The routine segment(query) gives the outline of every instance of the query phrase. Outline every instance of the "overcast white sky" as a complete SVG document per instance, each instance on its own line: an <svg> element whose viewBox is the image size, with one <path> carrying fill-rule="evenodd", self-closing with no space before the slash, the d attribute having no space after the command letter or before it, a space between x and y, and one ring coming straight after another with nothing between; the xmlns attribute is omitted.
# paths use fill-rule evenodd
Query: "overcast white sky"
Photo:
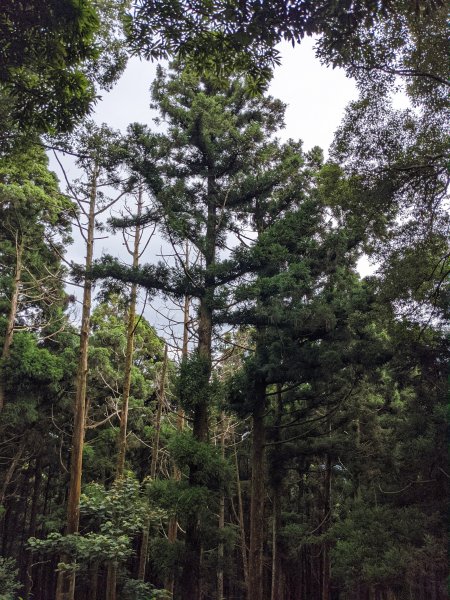
<svg viewBox="0 0 450 600"><path fill-rule="evenodd" d="M304 140L305 149L318 145L327 150L332 140L334 132L341 120L345 108L349 101L356 98L356 85L339 69L333 69L322 66L314 54L312 38L306 38L301 45L294 48L286 43L279 46L282 57L282 65L276 68L273 81L270 87L270 94L284 101L288 105L286 115L286 129L279 135L284 139L291 138ZM94 119L100 123L105 122L115 128L125 130L128 124L135 121L151 124L151 120L155 115L149 108L149 87L155 73L156 65L134 58L130 62L120 81L110 93L103 95L103 100L97 104Z"/></svg>

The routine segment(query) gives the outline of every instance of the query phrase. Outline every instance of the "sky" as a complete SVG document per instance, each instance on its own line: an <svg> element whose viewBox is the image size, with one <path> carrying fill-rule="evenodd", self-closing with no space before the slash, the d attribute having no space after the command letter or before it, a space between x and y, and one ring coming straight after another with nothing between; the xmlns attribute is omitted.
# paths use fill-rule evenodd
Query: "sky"
<svg viewBox="0 0 450 600"><path fill-rule="evenodd" d="M313 48L314 42L312 38L307 38L294 48L285 42L278 47L282 57L282 65L275 68L274 75L269 91L271 95L280 99L287 104L286 119L286 129L279 135L284 140L290 138L303 140L305 149L318 145L327 150L333 138L333 134L342 119L346 105L357 96L355 82L345 76L344 70L327 68L316 59ZM149 108L150 97L149 88L156 71L156 64L133 58L119 82L111 92L104 94L95 111L94 118L98 123L105 122L124 131L130 122L141 122L151 125L151 120L157 114Z"/></svg>
<svg viewBox="0 0 450 600"><path fill-rule="evenodd" d="M281 139L303 140L305 151L317 145L323 149L326 156L335 131L343 118L345 109L349 102L357 98L357 89L354 81L348 78L343 70L324 67L315 56L313 39L307 38L294 47L286 43L280 44L281 65L275 68L274 75L268 93L286 103L285 129L278 134ZM156 112L149 109L150 97L149 89L156 72L156 64L134 58L129 61L127 68L118 83L110 92L102 94L102 99L97 103L93 117L97 123L107 123L110 127L124 131L131 122L140 122L152 126L152 119L156 117ZM97 240L95 254L98 258L103 252L124 258L122 237L109 238L105 240ZM84 262L84 248L78 236L74 233L75 242L67 254L68 259L80 263ZM152 239L141 262L156 262L161 251L161 240ZM71 159L66 156L62 159L69 177L76 176L76 169ZM147 308L145 313L150 322L157 325L162 323L161 316ZM64 179L54 157L50 156L50 166L59 176L63 188ZM364 275L368 270L368 265L362 261L360 270ZM127 262L130 258L125 254Z"/></svg>

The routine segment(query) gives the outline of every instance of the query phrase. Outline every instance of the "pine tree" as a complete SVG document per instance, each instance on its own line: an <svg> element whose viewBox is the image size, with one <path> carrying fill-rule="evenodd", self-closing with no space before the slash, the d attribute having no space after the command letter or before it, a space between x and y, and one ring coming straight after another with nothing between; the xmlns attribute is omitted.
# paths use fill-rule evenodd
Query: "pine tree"
<svg viewBox="0 0 450 600"><path fill-rule="evenodd" d="M214 312L225 305L228 285L248 273L249 266L246 262L246 242L241 234L244 226L253 227L253 212L260 202L270 203L272 192L277 197L272 211L281 211L302 194L305 175L301 173L302 157L300 144L290 143L283 146L270 136L282 125L283 107L281 103L270 98L252 99L238 80L223 89L214 78L202 80L187 71L168 76L160 69L152 91L154 106L159 108L168 128L167 134L159 137L160 159L150 155L146 170L151 176L148 181L155 196L155 204L148 209L147 219L155 219L159 214L162 233L175 245L181 246L187 238L200 257L189 269L183 263L182 255L178 252L175 266L150 266L131 272L110 260L97 268L97 276L106 273L113 277L137 282L151 291L159 290L174 297L187 295L196 300L198 319L196 361L201 391L195 401L184 394L186 405L192 412L194 438L202 444L208 441L208 384L211 374L212 345ZM181 585L185 594L198 598L200 586L201 529L194 513L187 525L185 567ZM189 476L191 485L195 485L201 474L193 463ZM158 167L161 178L153 177L152 164ZM230 255L226 256L230 238L234 247Z"/></svg>

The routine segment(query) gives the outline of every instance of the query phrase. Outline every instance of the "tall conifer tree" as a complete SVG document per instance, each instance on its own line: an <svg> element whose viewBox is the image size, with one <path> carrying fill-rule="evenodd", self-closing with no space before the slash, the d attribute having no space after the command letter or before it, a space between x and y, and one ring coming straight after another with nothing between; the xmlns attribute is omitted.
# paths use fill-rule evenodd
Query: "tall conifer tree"
<svg viewBox="0 0 450 600"><path fill-rule="evenodd" d="M247 259L247 252L256 221L253 215L263 205L270 205L261 217L271 220L303 195L308 175L302 172L303 158L300 144L291 142L283 145L271 136L283 125L284 105L271 97L252 98L239 80L232 81L225 87L213 77L200 79L188 71L167 74L160 68L152 89L153 107L158 109L167 126L167 133L158 137L159 157L151 156L143 173L154 193L155 201L141 221L159 218L163 235L181 248L186 238L201 256L196 264L188 267L183 262L182 251L176 256L175 265L148 266L130 271L109 258L97 269L97 277L105 273L120 279L135 281L148 289L181 298L186 294L195 300L198 314L197 345L194 362L199 378L196 384L199 390L194 399L185 396L184 401L191 412L194 438L202 444L208 442L209 399L208 392L212 363L214 314L226 305L229 285L243 277L252 268ZM195 510L187 523L185 548L186 556L181 585L184 594L193 599L199 597L201 581L202 525ZM192 487L201 480L201 467L191 463L189 478ZM155 179L151 164L158 166L160 177Z"/></svg>

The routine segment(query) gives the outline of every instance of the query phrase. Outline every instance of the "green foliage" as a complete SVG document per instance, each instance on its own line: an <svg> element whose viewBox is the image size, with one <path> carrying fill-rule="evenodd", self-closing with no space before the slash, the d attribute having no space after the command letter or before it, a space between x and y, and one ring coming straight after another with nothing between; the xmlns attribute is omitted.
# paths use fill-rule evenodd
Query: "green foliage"
<svg viewBox="0 0 450 600"><path fill-rule="evenodd" d="M133 554L132 539L134 534L141 530L143 525L148 520L158 520L165 516L161 510L149 506L143 486L133 477L127 477L114 482L110 489L105 489L103 485L96 483L92 483L86 486L82 494L80 504L80 511L89 528L96 530L87 532L82 535L64 535L54 532L49 534L46 539L39 540L32 537L28 542L32 550L58 556L62 554L70 557L71 562L66 564L60 563L59 569L85 569L89 563L97 561L104 562L113 561L121 565Z"/></svg>
<svg viewBox="0 0 450 600"><path fill-rule="evenodd" d="M139 580L127 579L124 584L121 590L121 600L171 600L173 594L161 589L155 589L155 587L148 583Z"/></svg>
<svg viewBox="0 0 450 600"><path fill-rule="evenodd" d="M406 507L400 509L387 506L371 507L355 505L348 517L334 525L330 535L336 538L333 554L334 575L342 581L348 589L352 589L358 581L371 585L403 585L415 569L414 565L420 556L430 556L429 547L439 543L437 539L432 540L425 532L433 521L414 506ZM442 562L442 557L438 550L435 561ZM431 564L421 566L426 570L431 569Z"/></svg>
<svg viewBox="0 0 450 600"><path fill-rule="evenodd" d="M17 592L21 589L22 585L17 580L18 574L18 570L14 559L8 558L0 557L0 600L15 600L17 597Z"/></svg>
<svg viewBox="0 0 450 600"><path fill-rule="evenodd" d="M106 525L105 529L108 533L88 533L84 535L75 535L77 534L64 535L57 533L50 533L44 541L33 538L28 539L29 547L36 552L44 552L50 555L57 556L62 553L66 554L72 559L72 563L58 563L58 570L78 570L85 567L90 561L111 561L124 562L132 553L130 546L131 539L125 535L119 535L115 532L111 533Z"/></svg>
<svg viewBox="0 0 450 600"><path fill-rule="evenodd" d="M151 541L150 546L150 561L160 577L165 578L169 576L172 572L176 572L179 568L183 561L184 555L184 542L178 538L175 542L170 542L165 538L158 537L154 536Z"/></svg>
<svg viewBox="0 0 450 600"><path fill-rule="evenodd" d="M4 104L7 119L2 123L2 143L15 142L26 133L52 133L69 130L91 110L96 98L96 84L104 88L109 86L123 69L126 61L120 42L120 18L122 4L103 0L99 2L86 1L81 3L74 0L33 0L26 5L18 4L12 0L6 0L2 6L3 10L0 22L0 32L4 45L0 59L0 104Z"/></svg>
<svg viewBox="0 0 450 600"><path fill-rule="evenodd" d="M104 301L98 304L92 313L89 355L89 373L88 380L91 402L91 420L101 422L104 418L105 407L109 408L119 402L123 389L128 312L127 302L123 297L113 294ZM150 442L153 438L153 431L149 424L152 420L164 352L163 342L143 316L138 316L135 323L133 360L131 370L131 380L128 427L129 431L128 456L132 464L135 456L143 446L139 439ZM115 455L118 431L117 423L113 421L105 426L86 433L86 440L89 448L86 452L85 472L89 478L98 479L106 472L113 473L115 468ZM172 367L169 363L168 378L170 382ZM166 387L170 394L170 383ZM137 438L131 434L137 433Z"/></svg>
<svg viewBox="0 0 450 600"><path fill-rule="evenodd" d="M176 396L184 408L191 409L197 405L208 400L210 395L210 368L208 359L202 356L197 352L189 354L189 357L183 359L180 365L175 390Z"/></svg>
<svg viewBox="0 0 450 600"><path fill-rule="evenodd" d="M187 431L173 436L169 444L169 449L174 461L181 470L188 469L195 473L193 483L195 485L205 486L210 490L218 491L227 487L232 477L232 470L228 461L221 457L219 449L212 446L208 443L197 441L190 432Z"/></svg>
<svg viewBox="0 0 450 600"><path fill-rule="evenodd" d="M29 389L31 385L36 386L52 384L56 386L63 377L64 371L64 362L62 358L54 354L47 348L40 347L36 338L32 333L24 332L18 332L15 337L10 356L4 369L6 379L9 386L22 390Z"/></svg>
<svg viewBox="0 0 450 600"><path fill-rule="evenodd" d="M2 258L0 272L0 286L2 299L0 303L0 316L6 319L8 315L15 277L18 273L23 291L16 318L22 317L22 324L37 327L41 324L61 318L58 309L67 300L62 288L61 278L64 271L61 266L61 257L64 252L64 245L70 243L70 218L74 210L72 202L60 192L56 175L48 170L48 159L40 146L30 144L26 150L12 154L2 161L0 168L0 251Z"/></svg>
<svg viewBox="0 0 450 600"><path fill-rule="evenodd" d="M185 63L201 72L213 73L226 86L226 77L235 72L246 73L251 90L260 91L267 86L273 66L281 62L277 45L283 40L293 44L300 43L305 36L318 35L317 54L324 63L346 68L350 75L364 81L370 77L392 82L396 75L410 76L408 83L413 87L428 90L433 85L432 76L445 79L446 75L438 60L445 45L445 4L439 0L431 2L423 0L416 2L359 0L350 4L325 0L303 0L301 4L278 0L267 3L257 3L246 0L237 3L232 0L198 0L191 2L184 0L143 0L133 4L133 9L127 17L126 26L129 43L133 51L145 56L160 59L177 53ZM418 38L426 41L419 51L415 42ZM436 39L437 50L431 43Z"/></svg>

